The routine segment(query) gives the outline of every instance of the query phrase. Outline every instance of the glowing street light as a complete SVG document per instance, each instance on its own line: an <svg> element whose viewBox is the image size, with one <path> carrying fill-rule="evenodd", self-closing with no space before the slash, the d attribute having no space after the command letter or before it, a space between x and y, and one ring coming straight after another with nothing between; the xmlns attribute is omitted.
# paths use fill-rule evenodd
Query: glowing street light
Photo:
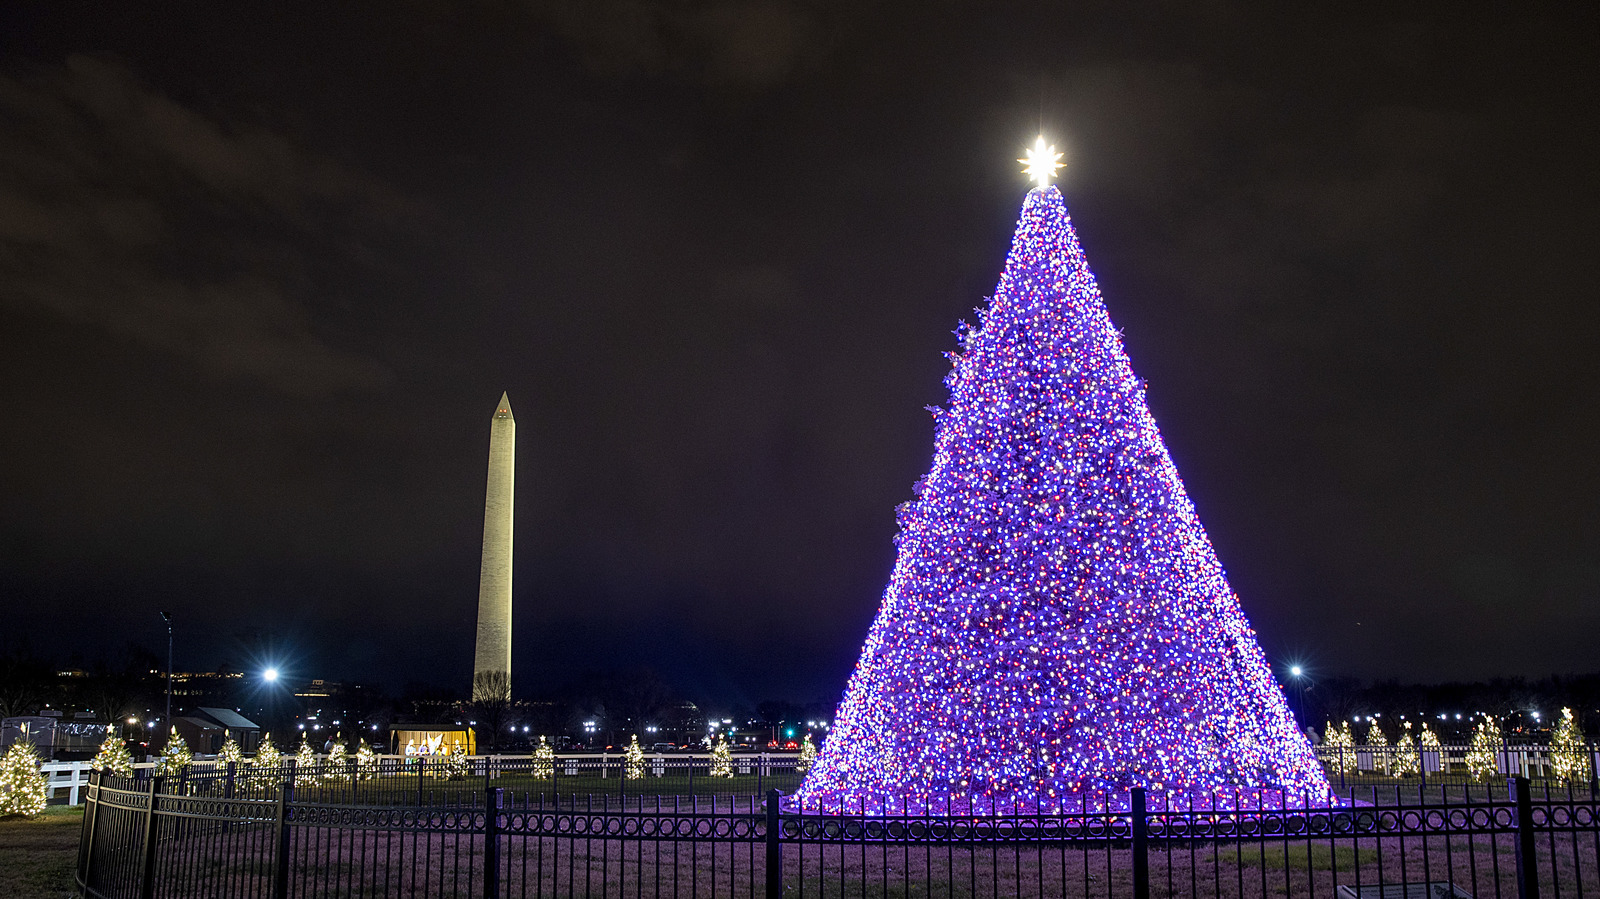
<svg viewBox="0 0 1600 899"><path fill-rule="evenodd" d="M270 683L276 681L279 676L279 670L275 667L268 667L262 672L262 676L265 681Z"/></svg>

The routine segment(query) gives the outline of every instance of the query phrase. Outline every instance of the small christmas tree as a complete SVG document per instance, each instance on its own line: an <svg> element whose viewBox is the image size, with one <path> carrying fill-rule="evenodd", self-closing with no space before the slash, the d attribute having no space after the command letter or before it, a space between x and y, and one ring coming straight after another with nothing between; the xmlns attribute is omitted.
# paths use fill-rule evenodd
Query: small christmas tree
<svg viewBox="0 0 1600 899"><path fill-rule="evenodd" d="M18 739L0 759L0 818L15 816L30 817L39 813L45 808L47 796L47 777L40 772L40 760L33 743L26 739Z"/></svg>
<svg viewBox="0 0 1600 899"><path fill-rule="evenodd" d="M724 777L729 778L733 777L732 758L731 748L724 737L719 737L712 751L709 775L713 777Z"/></svg>
<svg viewBox="0 0 1600 899"><path fill-rule="evenodd" d="M217 761L224 766L231 764L237 766L244 761L243 751L237 741L232 738L230 732L225 730L225 741L218 754Z"/></svg>
<svg viewBox="0 0 1600 899"><path fill-rule="evenodd" d="M1571 708L1562 708L1562 721L1558 725L1551 744L1551 761L1556 777L1566 784L1588 782L1591 772L1591 759Z"/></svg>
<svg viewBox="0 0 1600 899"><path fill-rule="evenodd" d="M303 735L302 740L296 750L294 757L297 769L308 771L317 765L317 755L311 746L307 737Z"/></svg>
<svg viewBox="0 0 1600 899"><path fill-rule="evenodd" d="M185 770L193 761L193 756L185 741L177 732L175 726L171 730L167 743L157 760L154 768L156 776L176 776Z"/></svg>
<svg viewBox="0 0 1600 899"><path fill-rule="evenodd" d="M1447 768L1444 758L1442 742L1425 721L1419 736L1419 746L1423 761L1423 768L1427 770L1428 760L1428 754L1432 754L1436 770L1442 770Z"/></svg>
<svg viewBox="0 0 1600 899"><path fill-rule="evenodd" d="M815 762L817 755L817 749L808 732L803 738L795 768L798 773L803 774L807 772Z"/></svg>
<svg viewBox="0 0 1600 899"><path fill-rule="evenodd" d="M349 779L349 761L350 757L341 737L337 736L327 756L324 778L331 781L342 782Z"/></svg>
<svg viewBox="0 0 1600 899"><path fill-rule="evenodd" d="M1420 759L1416 744L1412 736L1410 722L1405 722L1400 739L1396 743L1396 750L1394 754L1394 763L1391 773L1394 778L1419 774L1421 770Z"/></svg>
<svg viewBox="0 0 1600 899"><path fill-rule="evenodd" d="M545 736L540 735L539 744L533 753L530 771L532 777L539 779L549 779L553 777L555 760L553 748L547 744Z"/></svg>
<svg viewBox="0 0 1600 899"><path fill-rule="evenodd" d="M1497 722L1492 716L1485 715L1475 728L1466 760L1468 771L1474 780L1481 781L1499 774L1498 755L1504 744L1503 734Z"/></svg>
<svg viewBox="0 0 1600 899"><path fill-rule="evenodd" d="M1388 749L1389 743L1385 734L1377 721L1372 720L1363 745L1374 750L1371 754L1375 768L1380 765L1387 771L1389 767L1391 759Z"/></svg>
<svg viewBox="0 0 1600 899"><path fill-rule="evenodd" d="M645 775L645 762L644 753L638 741L637 735L633 735L630 743L626 748L624 754L624 766L623 775L626 780L636 780L643 779Z"/></svg>
<svg viewBox="0 0 1600 899"><path fill-rule="evenodd" d="M359 743L355 758L356 758L357 779L362 781L378 777L378 756L374 749L362 739Z"/></svg>
<svg viewBox="0 0 1600 899"><path fill-rule="evenodd" d="M110 776L129 777L133 772L133 761L124 740L114 733L109 733L91 764L91 769Z"/></svg>
<svg viewBox="0 0 1600 899"><path fill-rule="evenodd" d="M446 758L445 764L447 777L453 780L466 777L470 772L470 763L466 751L464 742L456 742L451 748Z"/></svg>
<svg viewBox="0 0 1600 899"><path fill-rule="evenodd" d="M1351 773L1356 770L1357 760L1355 750L1356 745L1350 722L1345 720L1337 728L1329 722L1326 724L1325 759L1335 772Z"/></svg>
<svg viewBox="0 0 1600 899"><path fill-rule="evenodd" d="M278 769L281 765L281 758L272 741L270 733L266 733L263 737L251 762L251 782L262 787L274 786L279 776Z"/></svg>

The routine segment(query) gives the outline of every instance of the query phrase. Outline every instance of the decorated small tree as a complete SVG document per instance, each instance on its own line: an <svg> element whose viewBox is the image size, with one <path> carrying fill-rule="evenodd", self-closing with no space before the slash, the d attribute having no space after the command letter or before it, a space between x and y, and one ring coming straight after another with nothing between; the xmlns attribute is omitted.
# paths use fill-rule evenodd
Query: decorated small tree
<svg viewBox="0 0 1600 899"><path fill-rule="evenodd" d="M1424 771L1428 770L1430 755L1434 766L1431 770L1442 771L1447 767L1444 758L1442 743L1426 722L1423 722L1418 741Z"/></svg>
<svg viewBox="0 0 1600 899"><path fill-rule="evenodd" d="M453 780L465 777L470 773L470 763L466 751L464 742L457 742L451 748L446 757L445 764L447 777Z"/></svg>
<svg viewBox="0 0 1600 899"><path fill-rule="evenodd" d="M733 773L731 748L724 737L720 736L712 749L709 775L713 777L720 777L733 778Z"/></svg>
<svg viewBox="0 0 1600 899"><path fill-rule="evenodd" d="M243 752L238 742L231 737L231 733L225 730L225 741L218 754L217 761L224 766L231 764L237 766L244 761Z"/></svg>
<svg viewBox="0 0 1600 899"><path fill-rule="evenodd" d="M554 774L555 760L553 748L548 744L545 737L541 735L539 739L539 744L533 753L530 771L532 777L539 779L551 779Z"/></svg>
<svg viewBox="0 0 1600 899"><path fill-rule="evenodd" d="M1562 708L1562 721L1557 726L1551 745L1551 761L1556 777L1568 784L1589 781L1591 773L1591 762L1588 750L1571 708Z"/></svg>
<svg viewBox="0 0 1600 899"><path fill-rule="evenodd" d="M1474 780L1481 781L1495 776L1499 773L1498 764L1498 755L1504 744L1504 736L1495 718L1485 714L1475 728L1470 746L1465 759L1468 772Z"/></svg>
<svg viewBox="0 0 1600 899"><path fill-rule="evenodd" d="M155 764L155 776L171 777L181 773L193 762L193 756L185 741L173 726L167 742Z"/></svg>
<svg viewBox="0 0 1600 899"><path fill-rule="evenodd" d="M356 760L357 779L362 781L378 777L378 756L374 749L362 739L359 743L355 758Z"/></svg>
<svg viewBox="0 0 1600 899"><path fill-rule="evenodd" d="M817 755L817 749L808 732L803 738L795 768L798 773L803 774L807 772L815 762Z"/></svg>
<svg viewBox="0 0 1600 899"><path fill-rule="evenodd" d="M623 771L623 777L627 780L636 780L643 779L645 775L645 760L643 750L639 743L637 735L633 735L629 744L624 750Z"/></svg>
<svg viewBox="0 0 1600 899"><path fill-rule="evenodd" d="M1397 777L1409 776L1419 774L1421 770L1420 759L1416 743L1412 735L1412 727L1410 722L1405 722L1402 729L1402 735L1396 743L1396 749L1394 755L1394 764L1391 771L1392 776Z"/></svg>
<svg viewBox="0 0 1600 899"><path fill-rule="evenodd" d="M45 808L47 796L47 778L40 770L40 760L33 743L26 739L18 739L0 759L0 818L15 816L30 817L39 813Z"/></svg>
<svg viewBox="0 0 1600 899"><path fill-rule="evenodd" d="M1325 760L1333 772L1350 773L1356 771L1357 761L1355 750L1356 743L1349 720L1344 720L1337 728L1329 721L1325 727Z"/></svg>
<svg viewBox="0 0 1600 899"><path fill-rule="evenodd" d="M349 779L349 763L350 757L341 737L337 735L326 759L326 769L324 773L324 778L331 781L342 782Z"/></svg>
<svg viewBox="0 0 1600 899"><path fill-rule="evenodd" d="M270 733L265 733L250 764L252 771L250 780L261 788L273 786L279 777L277 769L281 766L281 757L272 741Z"/></svg>
<svg viewBox="0 0 1600 899"><path fill-rule="evenodd" d="M133 772L133 761L124 740L115 733L109 733L91 764L91 769L110 776L129 777Z"/></svg>
<svg viewBox="0 0 1600 899"><path fill-rule="evenodd" d="M1370 724L1363 746L1371 750L1370 755L1375 770L1389 771L1392 759L1389 751L1390 743L1378 722L1374 720Z"/></svg>
<svg viewBox="0 0 1600 899"><path fill-rule="evenodd" d="M303 769L308 771L317 765L317 755L304 734L300 743L295 752L294 757L297 769Z"/></svg>

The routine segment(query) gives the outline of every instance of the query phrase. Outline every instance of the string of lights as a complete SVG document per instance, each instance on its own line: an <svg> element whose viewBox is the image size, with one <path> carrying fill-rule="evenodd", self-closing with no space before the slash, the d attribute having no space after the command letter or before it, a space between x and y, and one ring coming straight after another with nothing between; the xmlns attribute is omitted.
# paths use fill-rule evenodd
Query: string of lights
<svg viewBox="0 0 1600 899"><path fill-rule="evenodd" d="M1154 802L1211 803L1214 807L1332 801L1324 772L1294 720L1181 482L1082 251L1061 193L1043 179L1026 197L1003 275L976 327L961 323L948 377L949 408L938 409L932 468L898 512L897 561L839 709L835 726L794 800L804 806L878 809L967 802L974 810L1074 806L1144 786Z"/></svg>

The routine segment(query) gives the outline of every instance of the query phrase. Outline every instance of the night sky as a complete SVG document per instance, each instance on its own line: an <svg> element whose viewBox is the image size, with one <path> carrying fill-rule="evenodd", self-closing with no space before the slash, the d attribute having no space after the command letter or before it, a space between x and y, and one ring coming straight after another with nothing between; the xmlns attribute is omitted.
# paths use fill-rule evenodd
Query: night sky
<svg viewBox="0 0 1600 899"><path fill-rule="evenodd" d="M894 561L894 509L928 467L952 328L993 290L1028 183L1014 161L1040 131L1067 153L1062 192L1174 459L1268 656L1332 673L1427 681L1600 670L1600 309L1595 284L1600 116L1592 11L1520 4L1339 4L1339 17L1300 17L1276 4L737 2L438 2L265 4L253 14L213 4L7 4L0 31L0 642L88 664L137 643L164 650L159 608L178 618L178 669L281 662L292 675L465 688L470 675L489 417L507 390L518 422L515 686L530 698L592 672L649 667L690 694L741 702L838 697Z"/></svg>

